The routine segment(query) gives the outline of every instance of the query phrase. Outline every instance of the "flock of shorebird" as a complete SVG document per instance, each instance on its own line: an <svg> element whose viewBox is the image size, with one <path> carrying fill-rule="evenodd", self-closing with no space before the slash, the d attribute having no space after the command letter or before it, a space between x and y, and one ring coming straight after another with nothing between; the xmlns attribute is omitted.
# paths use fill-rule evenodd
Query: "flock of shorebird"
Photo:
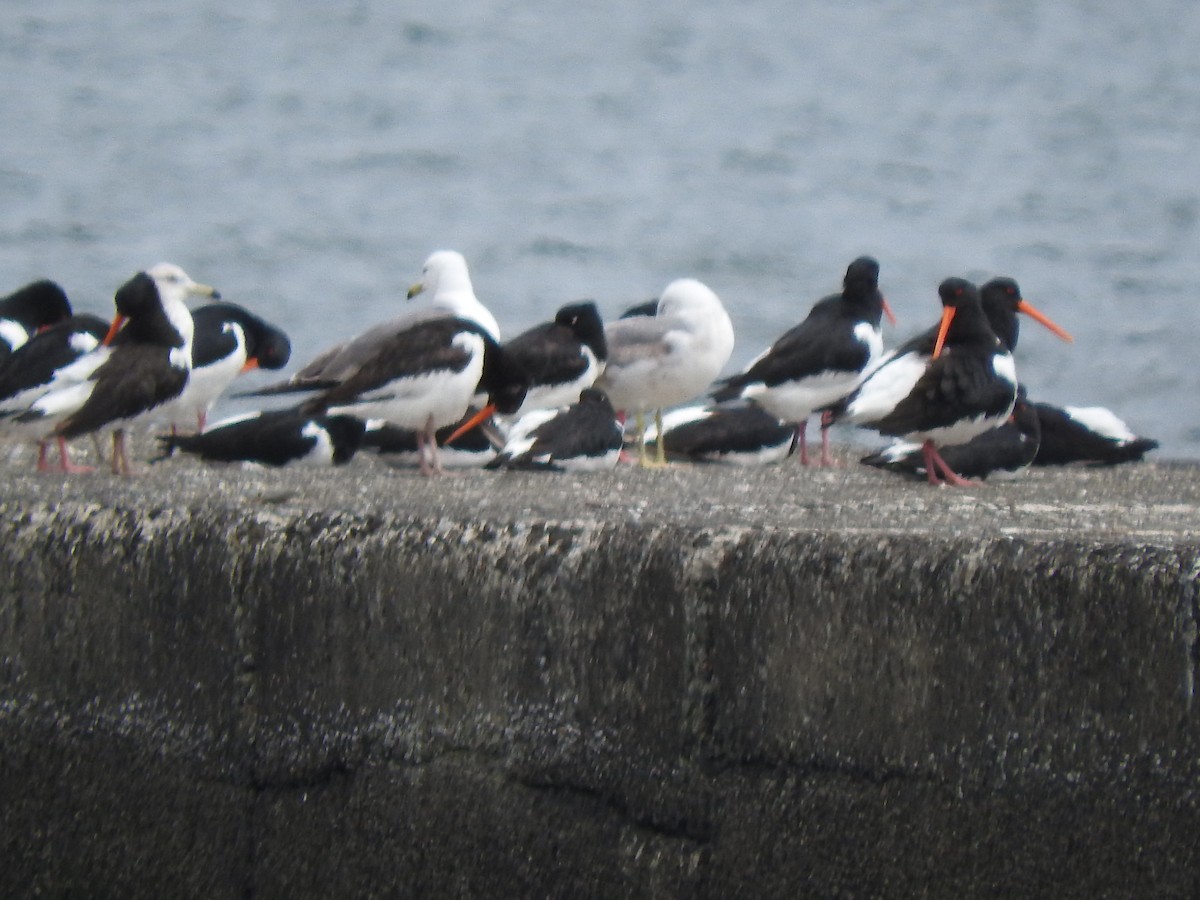
<svg viewBox="0 0 1200 900"><path fill-rule="evenodd" d="M161 459L179 449L208 460L280 464L343 464L362 448L412 461L428 476L456 465L579 470L612 468L626 454L650 468L678 459L755 464L780 460L798 449L801 463L810 464L805 423L819 415L822 435L818 464L831 465L829 428L838 421L874 430L896 442L862 462L953 485L1038 462L1118 462L1139 459L1157 443L1135 435L1106 409L1061 408L1031 402L1019 385L1012 356L1018 337L1018 313L1030 315L1066 341L1071 336L1025 301L1012 278L997 278L979 287L960 277L940 284L941 318L932 328L885 353L881 317L895 319L879 287L879 263L865 255L848 264L841 291L824 298L740 373L720 379L735 346L732 322L716 293L694 278L672 280L657 299L604 324L594 302L566 304L553 319L502 343L497 321L475 295L464 257L453 250L430 255L402 313L326 351L285 380L238 396L303 395L296 405L242 415L209 426L208 411L246 369L284 369L292 352L286 333L239 305L217 301L189 311L185 299L219 294L167 262L138 273L116 291L113 322L72 313L65 293L54 281L37 281L0 300L0 428L36 441L38 470L80 471L70 460L68 441L112 431L112 471L133 473L124 435L137 422L160 429ZM57 467L49 459L50 443L58 445Z"/></svg>

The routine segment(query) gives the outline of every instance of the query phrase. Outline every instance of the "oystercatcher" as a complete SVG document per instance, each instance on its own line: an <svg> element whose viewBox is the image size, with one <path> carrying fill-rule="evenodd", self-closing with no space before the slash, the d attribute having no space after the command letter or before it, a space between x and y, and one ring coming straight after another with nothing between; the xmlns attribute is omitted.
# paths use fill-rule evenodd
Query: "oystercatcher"
<svg viewBox="0 0 1200 900"><path fill-rule="evenodd" d="M1103 407L1058 407L1045 403L1034 403L1033 407L1039 420L1042 438L1034 465L1041 466L1077 463L1097 465L1110 465L1143 460L1144 454L1159 447L1158 441L1136 435L1129 426L1111 411Z"/></svg>
<svg viewBox="0 0 1200 900"><path fill-rule="evenodd" d="M938 288L944 311L932 349L928 353L919 344L888 357L869 373L856 391L836 407L833 418L873 429L885 434L921 443L929 483L973 484L955 473L938 452L938 447L963 443L1005 421L1011 413L1017 396L1017 379L1011 355L991 329L981 307L978 288L963 278L948 278Z"/></svg>
<svg viewBox="0 0 1200 900"><path fill-rule="evenodd" d="M78 470L69 462L66 441L113 425L113 474L133 474L125 449L125 428L154 408L178 396L186 385L191 363L192 318L183 300L188 295L219 296L213 288L194 282L178 265L161 263L132 277L115 294L116 315L100 347L83 357L72 367L78 379L44 394L14 420L24 424L53 425L47 436L57 440L62 471ZM39 457L39 469L46 466L44 442Z"/></svg>
<svg viewBox="0 0 1200 900"><path fill-rule="evenodd" d="M653 443L664 443L666 459L745 466L762 465L786 459L794 450L798 438L795 426L781 421L760 407L751 403L692 406L670 411L663 416L663 435L653 434Z"/></svg>
<svg viewBox="0 0 1200 900"><path fill-rule="evenodd" d="M1038 453L1041 433L1037 414L1031 403L1019 398L1008 421L977 436L964 444L941 447L940 452L945 461L955 473L968 478L1019 474L1031 465ZM866 465L927 479L926 459L921 445L909 442L898 442L888 447L863 457L860 461Z"/></svg>
<svg viewBox="0 0 1200 900"><path fill-rule="evenodd" d="M283 369L290 357L290 341L283 331L238 304L222 302L204 305L193 310L194 333L192 344L192 366L187 386L180 396L164 406L155 418L170 425L172 429L196 427L200 431L204 430L208 414L213 405L239 374L255 369L274 370Z"/></svg>
<svg viewBox="0 0 1200 900"><path fill-rule="evenodd" d="M1019 336L1019 324L1018 313L1028 315L1066 342L1073 342L1072 336L1025 300L1017 282L1010 277L1002 276L989 281L980 288L981 305L995 334L1010 351L1015 351Z"/></svg>
<svg viewBox="0 0 1200 900"><path fill-rule="evenodd" d="M0 300L0 363L41 329L65 320L73 313L66 294L60 285L50 279L42 279L23 286Z"/></svg>
<svg viewBox="0 0 1200 900"><path fill-rule="evenodd" d="M819 300L811 309L806 319L785 333L742 372L725 380L713 396L718 402L739 399L752 400L776 418L793 425L798 435L801 463L807 465L806 421L815 412L822 411L821 429L822 439L821 465L831 465L828 430L832 421L826 410L853 391L882 353L881 318L885 313L894 325L894 316L878 286L879 264L875 259L865 255L852 261L845 272L842 291Z"/></svg>
<svg viewBox="0 0 1200 900"><path fill-rule="evenodd" d="M582 390L576 403L555 410L541 409L527 413L513 425L504 447L487 468L524 469L542 469L558 471L596 471L612 469L618 462L623 443L623 430L607 395L595 387Z"/></svg>
<svg viewBox="0 0 1200 900"><path fill-rule="evenodd" d="M0 416L11 416L21 414L37 399L61 384L80 380L72 375L72 365L82 357L97 349L108 330L110 324L96 315L77 314L41 330L13 352L6 362L0 364Z"/></svg>
<svg viewBox="0 0 1200 900"><path fill-rule="evenodd" d="M317 466L342 465L349 461L360 447L366 424L357 417L346 415L308 415L288 409L248 413L218 422L206 431L189 435L171 434L158 436L162 453L153 461L159 461L180 450L211 462L247 462L276 467L288 465Z"/></svg>
<svg viewBox="0 0 1200 900"><path fill-rule="evenodd" d="M594 384L607 393L614 408L622 413L635 412L639 457L641 465L665 465L664 448L660 445L654 461L649 460L645 444L645 414L653 410L660 433L663 409L692 399L704 392L728 361L734 345L733 327L725 308L713 290L695 279L685 278L672 281L661 293L654 316L637 316L619 319L606 325L605 334L608 346L608 359L603 372Z"/></svg>
<svg viewBox="0 0 1200 900"><path fill-rule="evenodd" d="M558 310L553 321L535 326L504 343L505 350L530 376L530 386L518 416L534 409L555 409L575 402L583 389L591 386L604 367L607 351L603 322L595 304L589 301L565 305Z"/></svg>

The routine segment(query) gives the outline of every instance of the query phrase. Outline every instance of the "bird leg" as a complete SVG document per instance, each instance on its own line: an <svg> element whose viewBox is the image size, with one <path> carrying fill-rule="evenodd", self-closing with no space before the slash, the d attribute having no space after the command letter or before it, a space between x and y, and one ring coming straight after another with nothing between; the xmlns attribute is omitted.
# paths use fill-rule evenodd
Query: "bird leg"
<svg viewBox="0 0 1200 900"><path fill-rule="evenodd" d="M932 440L927 439L922 446L928 480L930 484L937 485L943 483L963 487L973 487L978 486L978 482L963 478L954 472L937 451ZM945 482L938 477L939 471Z"/></svg>
<svg viewBox="0 0 1200 900"><path fill-rule="evenodd" d="M809 459L807 450L806 435L806 419L802 419L797 425L797 431L799 447L800 452L799 457L800 464L805 466L809 465Z"/></svg>
<svg viewBox="0 0 1200 900"><path fill-rule="evenodd" d="M662 412L661 408L655 410L656 440L656 457L655 464L660 467L665 467L667 464L665 453L665 445Z"/></svg>
<svg viewBox="0 0 1200 900"><path fill-rule="evenodd" d="M93 471L92 467L76 465L70 462L66 439L60 436L56 440L59 452L60 463L59 470L64 473L89 473ZM49 471L48 462L43 469L46 452L46 442L42 440L39 444L39 471Z"/></svg>
<svg viewBox="0 0 1200 900"><path fill-rule="evenodd" d="M832 458L830 453L829 430L833 423L833 413L829 410L824 410L821 414L821 427L822 447L820 465L824 467L832 467L836 465Z"/></svg>
<svg viewBox="0 0 1200 900"><path fill-rule="evenodd" d="M427 418L426 426L418 435L418 453L420 470L421 474L428 477L444 475L444 470L441 465L438 450L434 421L432 415Z"/></svg>
<svg viewBox="0 0 1200 900"><path fill-rule="evenodd" d="M640 466L645 467L649 464L646 449L645 426L645 420L643 412L639 410L635 415L635 428L638 438L638 461Z"/></svg>
<svg viewBox="0 0 1200 900"><path fill-rule="evenodd" d="M113 448L112 471L115 475L133 476L135 473L127 455L124 429L116 429L113 433Z"/></svg>

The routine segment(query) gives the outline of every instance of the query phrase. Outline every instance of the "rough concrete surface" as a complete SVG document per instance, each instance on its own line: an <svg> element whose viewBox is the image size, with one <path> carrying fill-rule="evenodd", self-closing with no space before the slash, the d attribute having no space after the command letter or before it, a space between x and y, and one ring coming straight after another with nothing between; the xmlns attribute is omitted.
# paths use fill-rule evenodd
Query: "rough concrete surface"
<svg viewBox="0 0 1200 900"><path fill-rule="evenodd" d="M433 481L365 459L343 470L283 471L211 468L173 459L136 478L38 476L9 464L0 509L0 694L1 896L334 897L338 896L723 897L1200 896L1200 739L1194 695L1200 656L1200 470L1191 465L1151 464L1099 470L1047 470L969 490L937 489L850 463L829 471L786 464L752 471L696 466L581 476L477 472Z"/></svg>

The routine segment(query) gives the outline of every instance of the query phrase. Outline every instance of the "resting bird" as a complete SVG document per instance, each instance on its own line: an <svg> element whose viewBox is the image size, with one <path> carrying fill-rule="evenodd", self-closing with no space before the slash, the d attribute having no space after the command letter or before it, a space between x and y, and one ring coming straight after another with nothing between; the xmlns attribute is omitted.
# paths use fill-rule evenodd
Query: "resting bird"
<svg viewBox="0 0 1200 900"><path fill-rule="evenodd" d="M616 410L635 413L640 464L665 466L665 452L660 444L654 462L647 457L645 441L645 414L654 410L656 424L661 432L663 409L695 398L704 392L728 361L734 345L733 327L728 315L716 294L701 282L687 278L673 281L662 292L654 316L635 316L608 323L605 332L608 348L608 360L595 385L606 393Z"/></svg>
<svg viewBox="0 0 1200 900"><path fill-rule="evenodd" d="M14 421L45 429L58 443L62 471L78 471L69 461L66 441L113 426L113 474L133 474L125 446L125 428L151 411L179 395L186 385L191 364L192 319L183 299L190 295L217 296L215 289L195 282L177 265L161 263L144 272L140 272L119 288L115 296L116 316L100 347L83 357L72 367L74 380L43 395ZM46 466L44 439L39 454L39 468Z"/></svg>
<svg viewBox="0 0 1200 900"><path fill-rule="evenodd" d="M427 476L444 472L438 453L436 430L461 420L477 390L489 394L486 416L495 411L511 413L521 406L528 383L527 373L507 356L497 341L499 329L491 313L476 299L462 254L452 251L437 251L426 260L420 280L409 289L408 298L429 294L429 303L331 348L287 381L239 396L255 396L300 392L315 394L299 407L305 413L351 414L366 419L378 419L419 432L420 471Z"/></svg>
<svg viewBox="0 0 1200 900"><path fill-rule="evenodd" d="M556 409L574 402L584 388L590 387L604 367L607 351L603 322L594 302L587 301L565 305L559 309L553 321L535 326L504 343L505 352L529 374L530 385L518 416L533 409Z"/></svg>
<svg viewBox="0 0 1200 900"><path fill-rule="evenodd" d="M557 410L536 410L528 413L515 423L502 450L487 468L528 469L546 469L560 471L595 471L612 469L618 461L623 443L623 430L607 396L599 389L589 388L582 391L577 402Z"/></svg>
<svg viewBox="0 0 1200 900"><path fill-rule="evenodd" d="M278 467L288 465L317 466L342 465L349 461L360 447L366 424L354 416L310 416L291 409L249 413L216 423L207 431L190 435L170 434L157 437L163 453L155 461L168 457L178 449L211 462L246 462Z"/></svg>
<svg viewBox="0 0 1200 900"><path fill-rule="evenodd" d="M40 330L67 319L72 313L71 305L64 290L54 281L43 279L26 285L0 299L0 365L9 356Z"/></svg>
<svg viewBox="0 0 1200 900"><path fill-rule="evenodd" d="M1034 406L1019 398L1008 421L977 436L964 444L942 447L940 452L945 462L955 473L968 478L986 478L990 475L1014 475L1022 472L1032 464L1038 452L1040 437L1039 421ZM909 442L898 442L886 448L863 457L861 462L867 465L917 477L927 478L926 459L921 445Z"/></svg>
<svg viewBox="0 0 1200 900"><path fill-rule="evenodd" d="M173 429L194 427L203 432L211 407L241 373L257 369L276 370L284 368L290 357L290 341L283 331L238 304L222 302L205 305L192 310L194 329L192 348L192 367L187 386L180 396L164 406L155 418L170 425Z"/></svg>
<svg viewBox="0 0 1200 900"><path fill-rule="evenodd" d="M835 409L835 420L861 425L888 435L921 443L928 482L969 485L973 484L955 473L938 452L939 447L961 444L1005 421L1011 414L1017 395L1016 371L1010 354L991 329L981 307L978 288L962 278L948 278L938 288L944 310L932 350L926 351L919 341L887 358L867 376L858 389Z"/></svg>
<svg viewBox="0 0 1200 900"><path fill-rule="evenodd" d="M1041 443L1033 464L1037 466L1075 464L1110 465L1143 460L1144 454L1159 447L1158 441L1136 435L1128 426L1111 411L1102 407L1057 407L1042 402L1033 404L1040 425Z"/></svg>
<svg viewBox="0 0 1200 900"><path fill-rule="evenodd" d="M842 291L819 300L803 321L788 331L740 373L724 380L713 396L718 402L739 399L752 400L777 419L793 424L798 436L801 463L807 465L806 421L814 412L822 412L821 428L822 440L821 465L831 465L828 430L832 420L827 410L857 387L866 373L882 353L881 319L884 313L894 325L895 317L878 287L879 263L866 255L851 262L845 274Z"/></svg>
<svg viewBox="0 0 1200 900"><path fill-rule="evenodd" d="M663 436L653 433L653 444L663 443L667 459L746 466L761 465L786 459L793 452L797 437L795 427L781 421L754 404L692 406L674 410L663 416Z"/></svg>

